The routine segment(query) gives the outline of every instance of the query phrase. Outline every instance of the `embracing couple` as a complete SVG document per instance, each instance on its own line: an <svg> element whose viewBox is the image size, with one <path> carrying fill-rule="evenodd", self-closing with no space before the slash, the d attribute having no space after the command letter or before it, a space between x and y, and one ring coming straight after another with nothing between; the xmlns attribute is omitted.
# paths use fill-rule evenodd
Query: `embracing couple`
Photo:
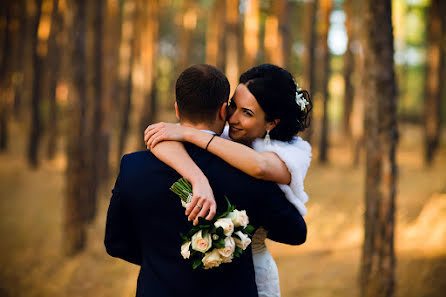
<svg viewBox="0 0 446 297"><path fill-rule="evenodd" d="M299 88L291 74L282 68L267 63L253 68L242 74L233 97L229 99L230 86L224 74L214 67L207 65L194 65L185 70L177 79L175 110L181 124L157 123L146 128L144 138L149 150L125 155L122 159L107 216L105 239L105 246L110 255L141 266L137 284L137 296L280 296L279 278L276 265L265 245L265 238L288 244L297 245L305 243L307 231L303 217L306 213L305 203L308 199L303 184L311 158L311 146L296 135L307 127L307 117L313 106L308 93ZM249 223L256 228L252 241L243 254L231 262L212 269L193 269L189 261L180 252L182 241L179 232L185 233L198 222L199 217L211 220L216 213L224 211L226 206L225 195L240 210L245 210L249 217ZM193 196L186 209L186 216L177 196L168 189L182 176L192 184Z"/></svg>

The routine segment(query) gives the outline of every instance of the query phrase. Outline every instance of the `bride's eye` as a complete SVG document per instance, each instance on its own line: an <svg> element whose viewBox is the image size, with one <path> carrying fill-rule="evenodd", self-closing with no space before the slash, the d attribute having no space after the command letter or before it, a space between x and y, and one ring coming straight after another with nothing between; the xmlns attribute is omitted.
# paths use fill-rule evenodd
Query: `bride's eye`
<svg viewBox="0 0 446 297"><path fill-rule="evenodd" d="M244 114L250 117L254 116L253 115L253 113L248 110L244 110Z"/></svg>

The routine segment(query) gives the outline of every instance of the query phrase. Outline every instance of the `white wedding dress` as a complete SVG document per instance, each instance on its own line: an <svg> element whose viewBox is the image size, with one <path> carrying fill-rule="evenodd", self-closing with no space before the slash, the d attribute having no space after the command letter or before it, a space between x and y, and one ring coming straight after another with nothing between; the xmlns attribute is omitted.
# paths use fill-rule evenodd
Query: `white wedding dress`
<svg viewBox="0 0 446 297"><path fill-rule="evenodd" d="M285 142L276 140L272 140L266 145L262 139L257 139L253 144L253 149L260 152L268 151L276 153L287 166L291 176L291 183L288 185L279 184L279 188L283 191L286 197L298 210L303 217L307 211L305 204L308 200L308 196L304 191L304 180L311 161L311 148L310 144L299 137L294 137L290 142ZM280 297L280 289L279 276L276 264L265 244L265 240L267 236L267 231L260 227L253 236L252 241L252 251L256 282L259 297ZM228 134L228 127L226 127L221 137L229 139Z"/></svg>

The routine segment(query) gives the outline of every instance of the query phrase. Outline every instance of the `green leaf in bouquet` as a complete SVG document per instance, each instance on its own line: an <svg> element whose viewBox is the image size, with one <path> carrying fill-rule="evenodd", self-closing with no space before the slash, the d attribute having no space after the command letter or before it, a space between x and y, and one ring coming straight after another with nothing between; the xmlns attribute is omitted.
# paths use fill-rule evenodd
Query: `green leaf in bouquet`
<svg viewBox="0 0 446 297"><path fill-rule="evenodd" d="M202 229L203 228L208 228L212 225L210 225L210 221L207 220L201 217L199 217L198 220L199 224L198 222L198 226Z"/></svg>
<svg viewBox="0 0 446 297"><path fill-rule="evenodd" d="M238 258L243 254L243 250L241 248L237 247L236 246L234 253L234 257Z"/></svg>
<svg viewBox="0 0 446 297"><path fill-rule="evenodd" d="M251 236L252 236L255 229L255 227L251 225L247 225L243 230L242 232L243 232Z"/></svg>
<svg viewBox="0 0 446 297"><path fill-rule="evenodd" d="M192 264L193 269L196 269L202 265L202 259L198 258L194 260Z"/></svg>
<svg viewBox="0 0 446 297"><path fill-rule="evenodd" d="M195 227L192 228L192 230L191 228L187 234L188 237L190 238L201 229L197 226Z"/></svg>
<svg viewBox="0 0 446 297"><path fill-rule="evenodd" d="M224 236L224 229L222 227L218 227L217 229L216 227L216 231L215 233L220 237Z"/></svg>
<svg viewBox="0 0 446 297"><path fill-rule="evenodd" d="M227 203L227 210L229 211L230 210L232 206L227 196L225 194L224 196Z"/></svg>
<svg viewBox="0 0 446 297"><path fill-rule="evenodd" d="M242 231L243 233L244 227L243 226L239 226L234 228L234 233L239 232L237 231Z"/></svg>
<svg viewBox="0 0 446 297"><path fill-rule="evenodd" d="M217 234L217 227L216 229L215 225L212 225L209 231L211 234Z"/></svg>
<svg viewBox="0 0 446 297"><path fill-rule="evenodd" d="M202 238L204 238L208 233L208 229L202 229Z"/></svg>
<svg viewBox="0 0 446 297"><path fill-rule="evenodd" d="M185 235L184 234L180 232L180 234L179 232L181 239L182 237L183 243L183 244L191 240L190 239L190 238Z"/></svg>
<svg viewBox="0 0 446 297"><path fill-rule="evenodd" d="M216 217L217 220L221 218L222 218L226 217L229 213L230 212L226 211Z"/></svg>
<svg viewBox="0 0 446 297"><path fill-rule="evenodd" d="M220 237L218 240L214 241L213 242L213 247L217 249L220 249L225 247L225 239L224 237Z"/></svg>

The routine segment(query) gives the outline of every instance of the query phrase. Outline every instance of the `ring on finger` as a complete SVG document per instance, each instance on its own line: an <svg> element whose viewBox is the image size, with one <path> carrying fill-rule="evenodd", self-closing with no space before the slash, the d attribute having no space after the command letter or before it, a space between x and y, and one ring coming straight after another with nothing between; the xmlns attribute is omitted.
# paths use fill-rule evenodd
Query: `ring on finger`
<svg viewBox="0 0 446 297"><path fill-rule="evenodd" d="M201 206L197 204L196 207L199 207L197 208L202 209L202 206Z"/></svg>

